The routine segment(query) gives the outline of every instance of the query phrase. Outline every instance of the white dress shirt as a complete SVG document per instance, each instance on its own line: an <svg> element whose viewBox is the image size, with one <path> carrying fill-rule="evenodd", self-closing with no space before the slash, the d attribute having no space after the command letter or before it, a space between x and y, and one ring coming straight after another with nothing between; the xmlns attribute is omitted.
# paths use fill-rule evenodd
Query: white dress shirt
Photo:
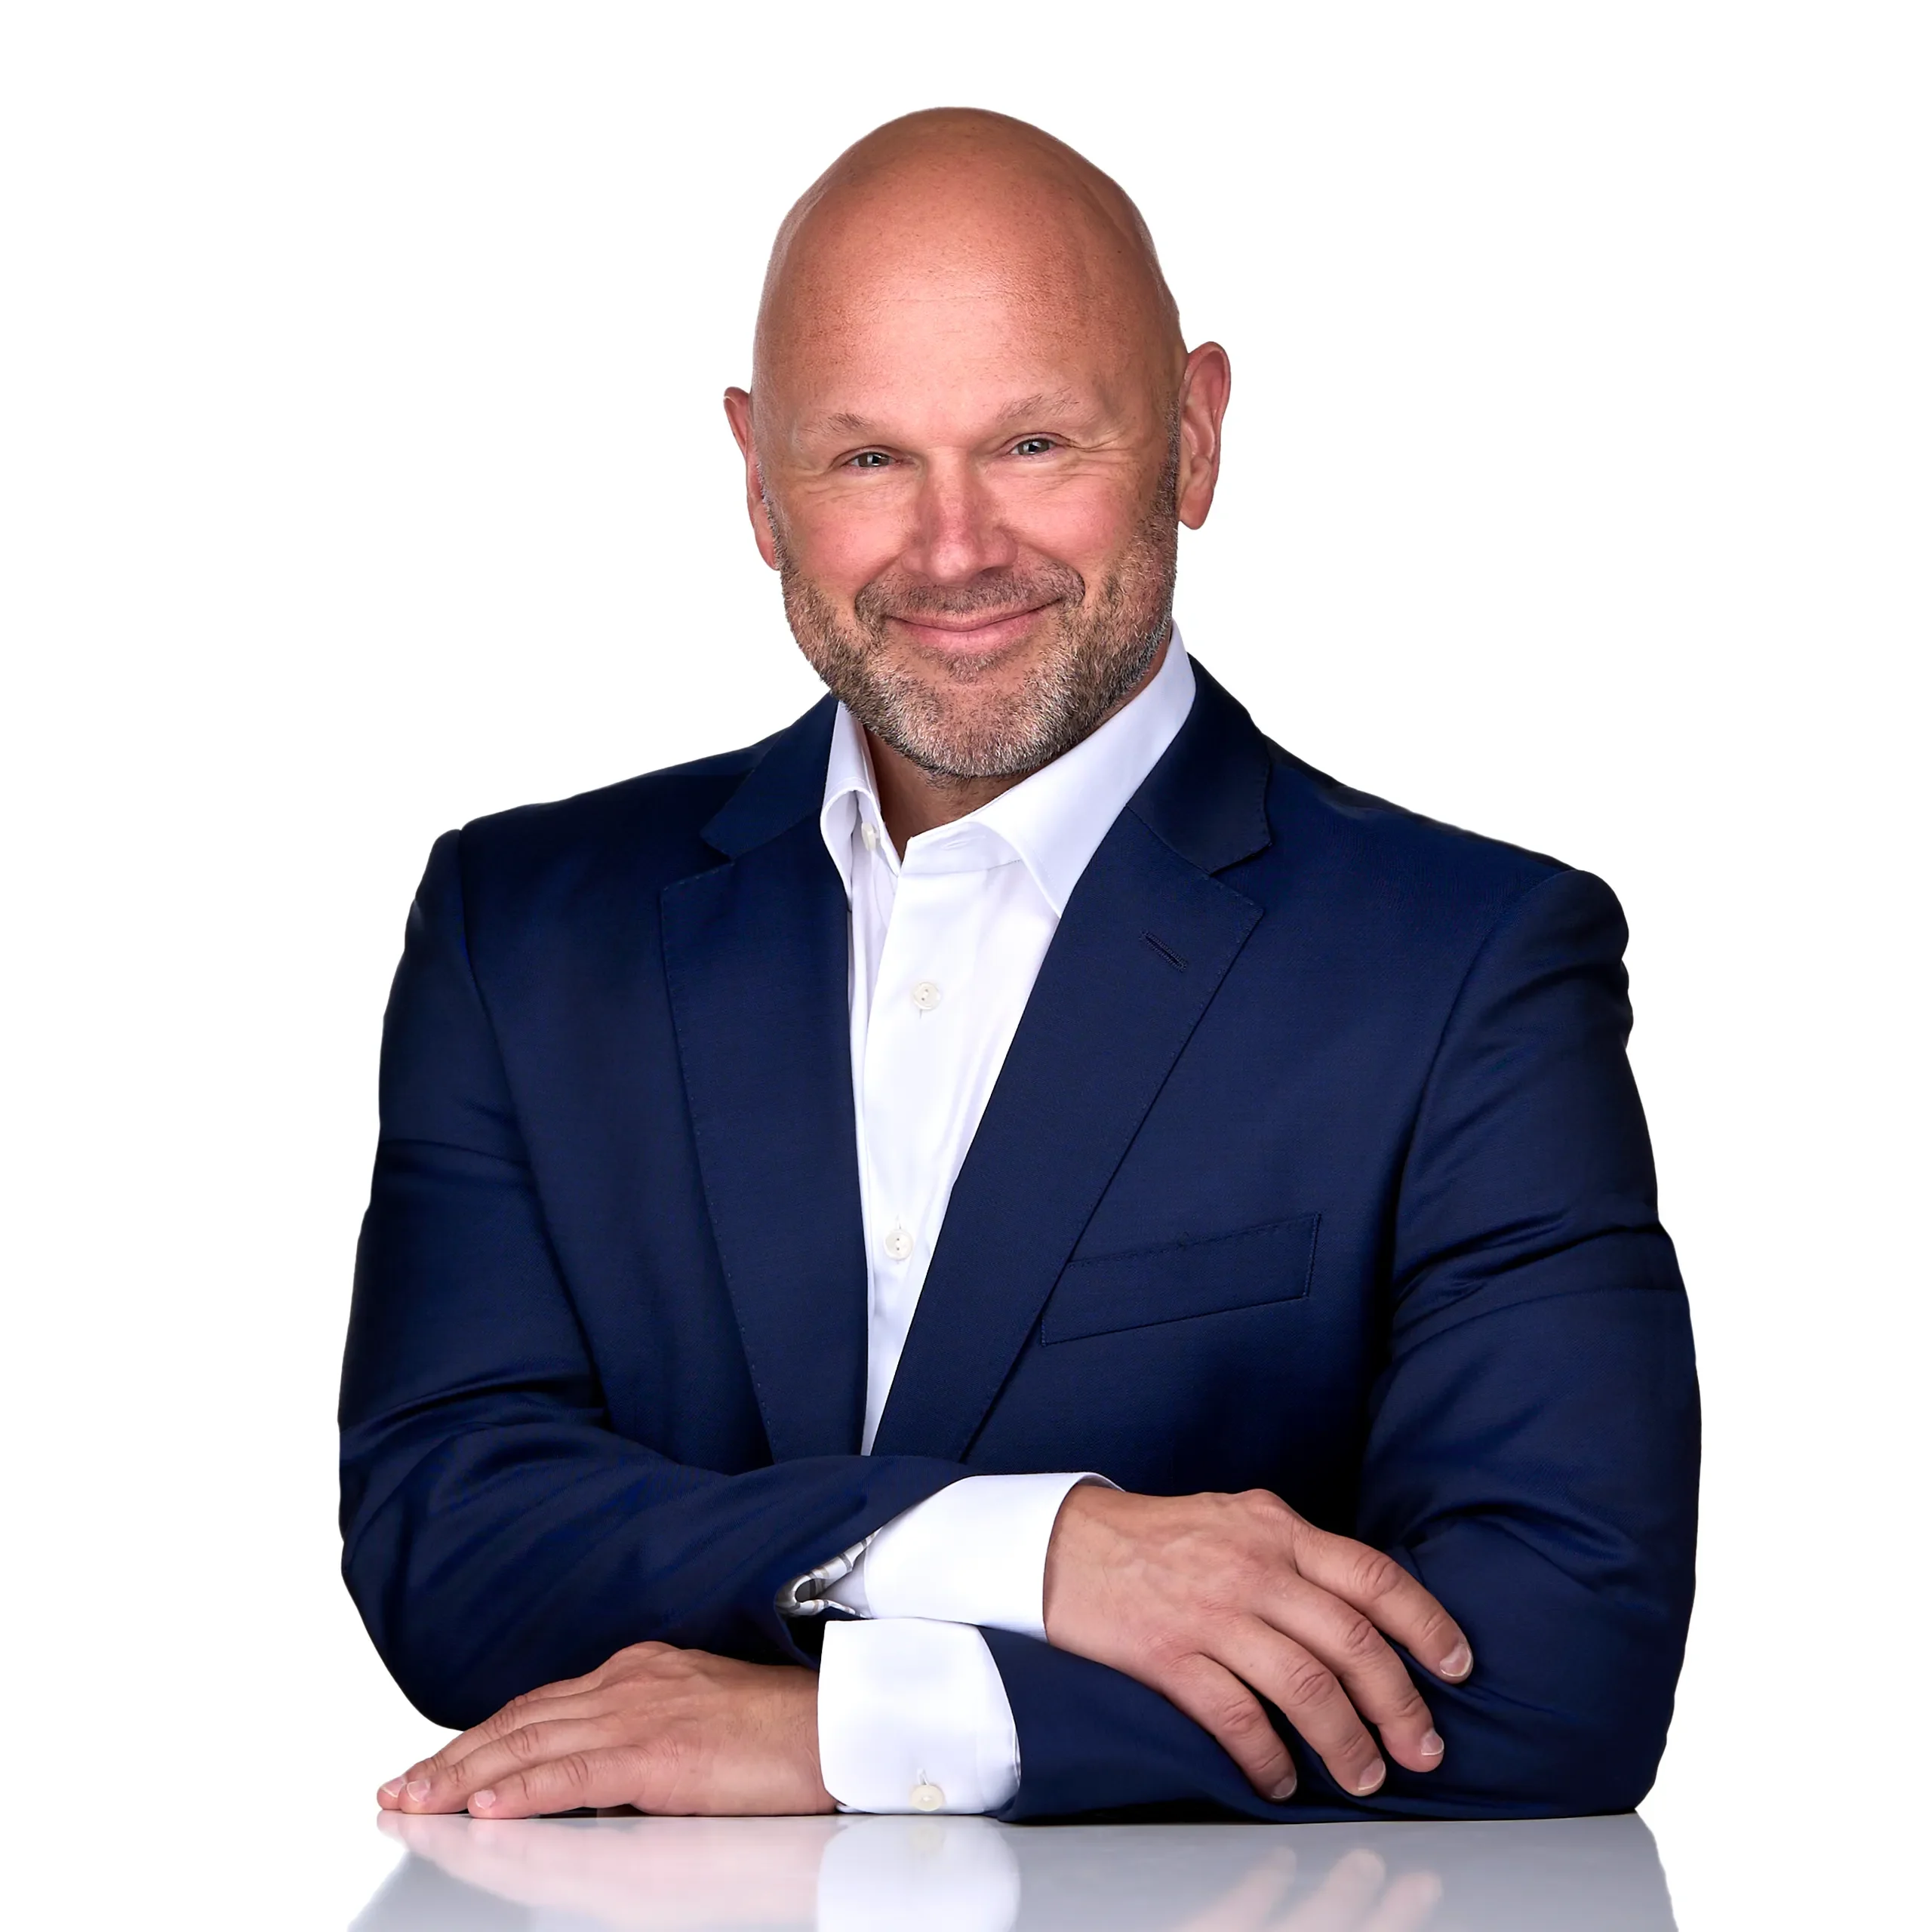
<svg viewBox="0 0 1932 1932"><path fill-rule="evenodd" d="M1051 940L1077 882L1115 818L1180 731L1192 703L1195 680L1177 631L1155 677L1127 706L1065 755L967 817L911 838L902 859L884 829L863 732L842 704L836 713L820 823L849 898L851 1059L869 1300L863 1449L870 1452L955 1183ZM884 1527L851 1555L853 1567L824 1593L860 1620L835 1620L826 1630L817 1705L822 1777L835 1799L854 1810L983 1812L1004 1804L1019 1784L1017 1735L1001 1681L977 1626L1043 1635L1046 1548L1065 1494L1087 1474L979 1476L958 1481Z"/></svg>

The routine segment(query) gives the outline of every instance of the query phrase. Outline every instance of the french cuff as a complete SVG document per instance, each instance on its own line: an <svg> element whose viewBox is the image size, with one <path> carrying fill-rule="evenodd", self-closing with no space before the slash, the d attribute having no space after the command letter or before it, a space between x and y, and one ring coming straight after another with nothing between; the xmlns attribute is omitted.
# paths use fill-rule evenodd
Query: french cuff
<svg viewBox="0 0 1932 1932"><path fill-rule="evenodd" d="M1044 1589L1048 1551L1059 1511L1071 1488L1088 1481L1114 1486L1093 1472L984 1475L960 1479L895 1518L866 1541L833 1560L842 1570L820 1591L824 1601L863 1618L918 1618L1008 1630L1044 1640Z"/></svg>
<svg viewBox="0 0 1932 1932"><path fill-rule="evenodd" d="M826 1789L844 1810L861 1812L979 1814L998 1810L1017 1792L1020 1776L1016 1727L999 1672L979 1630L967 1625L906 1617L828 1624L820 1665L817 1709L820 1774Z"/></svg>

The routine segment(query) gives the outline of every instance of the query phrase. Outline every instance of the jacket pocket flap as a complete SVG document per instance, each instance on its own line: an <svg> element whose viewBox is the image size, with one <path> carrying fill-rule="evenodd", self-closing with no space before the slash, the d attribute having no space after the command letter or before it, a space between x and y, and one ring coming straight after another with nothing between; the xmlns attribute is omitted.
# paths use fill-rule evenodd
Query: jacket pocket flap
<svg viewBox="0 0 1932 1932"><path fill-rule="evenodd" d="M1047 1344L1303 1297L1310 1290L1318 1214L1312 1214L1223 1235L1074 1260L1065 1268L1043 1313L1040 1339Z"/></svg>

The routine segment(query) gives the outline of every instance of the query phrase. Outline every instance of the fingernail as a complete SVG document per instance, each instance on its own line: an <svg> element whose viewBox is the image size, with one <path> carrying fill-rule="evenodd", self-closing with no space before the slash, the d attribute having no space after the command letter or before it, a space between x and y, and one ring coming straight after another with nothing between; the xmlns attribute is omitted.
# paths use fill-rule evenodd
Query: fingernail
<svg viewBox="0 0 1932 1932"><path fill-rule="evenodd" d="M414 1801L420 1802L429 1796L432 1789L431 1781L426 1779L409 1780L405 1787L406 1795Z"/></svg>
<svg viewBox="0 0 1932 1932"><path fill-rule="evenodd" d="M473 1794L468 1802L469 1808L472 1812L490 1810L497 1801L497 1795L492 1789L484 1789Z"/></svg>
<svg viewBox="0 0 1932 1932"><path fill-rule="evenodd" d="M1432 1729L1420 1740L1419 1749L1422 1755L1431 1757L1440 1755L1444 1749L1444 1743L1440 1736Z"/></svg>
<svg viewBox="0 0 1932 1932"><path fill-rule="evenodd" d="M1367 1795L1378 1789L1383 1783L1386 1776L1386 1765L1379 1759L1363 1774L1356 1787L1358 1795Z"/></svg>
<svg viewBox="0 0 1932 1932"><path fill-rule="evenodd" d="M389 1798L395 1798L404 1789L405 1780L399 1777L380 1786L380 1795Z"/></svg>
<svg viewBox="0 0 1932 1932"><path fill-rule="evenodd" d="M1439 1675L1454 1681L1468 1675L1472 1664L1472 1657L1466 1642L1460 1644L1442 1660L1438 1667Z"/></svg>
<svg viewBox="0 0 1932 1932"><path fill-rule="evenodd" d="M1293 1774L1290 1774L1272 1789L1269 1795L1272 1801L1278 1803L1284 1801L1293 1795L1297 1787L1297 1778Z"/></svg>

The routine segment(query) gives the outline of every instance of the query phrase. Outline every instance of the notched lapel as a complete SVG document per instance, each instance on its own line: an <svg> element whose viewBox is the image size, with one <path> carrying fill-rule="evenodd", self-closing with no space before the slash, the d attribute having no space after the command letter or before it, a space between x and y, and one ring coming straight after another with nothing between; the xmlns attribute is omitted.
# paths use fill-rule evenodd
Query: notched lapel
<svg viewBox="0 0 1932 1932"><path fill-rule="evenodd" d="M1054 1284L1187 1040L1262 914L1253 900L1208 875L1131 808L1112 827L1068 903L954 1191L875 1444L875 1451L961 1457L1035 1324Z"/></svg>
<svg viewBox="0 0 1932 1932"><path fill-rule="evenodd" d="M724 864L666 888L661 900L665 964L681 1061L708 1206L774 1457L857 1452L863 1424L866 1281L852 1108L848 994L848 921L844 894L812 816Z"/></svg>

